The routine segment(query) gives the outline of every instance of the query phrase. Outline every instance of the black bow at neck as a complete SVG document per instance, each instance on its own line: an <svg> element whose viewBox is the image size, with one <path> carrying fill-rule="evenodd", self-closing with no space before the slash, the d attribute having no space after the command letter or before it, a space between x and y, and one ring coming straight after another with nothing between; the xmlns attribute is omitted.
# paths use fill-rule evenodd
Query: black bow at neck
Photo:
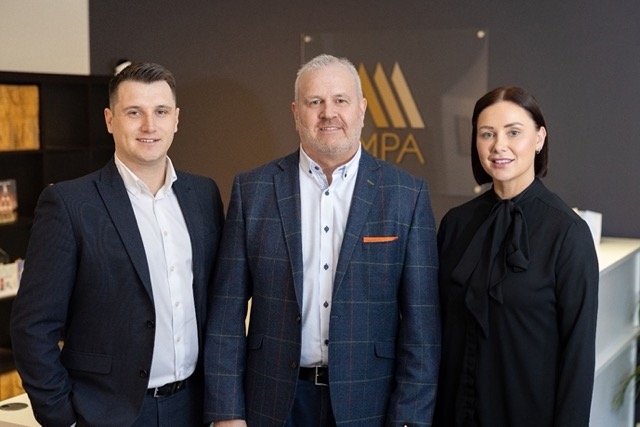
<svg viewBox="0 0 640 427"><path fill-rule="evenodd" d="M529 264L529 247L527 226L521 205L536 192L531 189L541 183L536 179L528 188L513 199L505 200L500 199L494 192L496 202L492 208L488 216L478 229L457 265L452 272L452 278L455 282L468 285L465 297L465 304L467 308L478 323L485 337L489 337L489 297L501 304L503 303L502 284L509 268L515 271L527 271Z"/></svg>

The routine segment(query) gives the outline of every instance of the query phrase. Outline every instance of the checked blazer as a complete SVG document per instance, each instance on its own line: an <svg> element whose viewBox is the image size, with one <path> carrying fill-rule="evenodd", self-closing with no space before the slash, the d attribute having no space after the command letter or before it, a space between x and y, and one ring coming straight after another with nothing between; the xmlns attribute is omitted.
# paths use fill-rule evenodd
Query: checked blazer
<svg viewBox="0 0 640 427"><path fill-rule="evenodd" d="M329 335L329 385L333 410L338 426L430 426L434 406L440 351L439 297L437 288L438 266L435 226L426 182L374 157L363 150L334 282ZM300 205L299 156L297 152L235 177L211 295L205 345L205 420L246 419L249 426L283 426L293 403L300 361L303 274ZM251 301L250 325L245 336L245 318L250 297Z"/></svg>

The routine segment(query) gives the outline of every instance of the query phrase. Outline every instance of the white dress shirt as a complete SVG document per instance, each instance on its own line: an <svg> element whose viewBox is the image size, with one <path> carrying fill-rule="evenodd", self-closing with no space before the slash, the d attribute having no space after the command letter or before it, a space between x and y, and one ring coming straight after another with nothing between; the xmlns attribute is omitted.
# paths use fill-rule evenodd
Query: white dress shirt
<svg viewBox="0 0 640 427"><path fill-rule="evenodd" d="M155 323L155 342L149 384L151 388L188 378L195 369L198 353L198 340L193 288L192 252L190 236L180 206L171 185L177 178L172 162L167 156L166 181L154 196L143 182L116 156L115 161L118 170L124 181L135 215L144 246L150 274L156 318Z"/></svg>
<svg viewBox="0 0 640 427"><path fill-rule="evenodd" d="M329 324L332 300L333 282L350 208L361 152L361 147L350 161L333 172L331 185L329 185L322 168L308 157L301 146L299 163L301 215L301 227L303 266L302 342L301 366L308 367L328 365Z"/></svg>

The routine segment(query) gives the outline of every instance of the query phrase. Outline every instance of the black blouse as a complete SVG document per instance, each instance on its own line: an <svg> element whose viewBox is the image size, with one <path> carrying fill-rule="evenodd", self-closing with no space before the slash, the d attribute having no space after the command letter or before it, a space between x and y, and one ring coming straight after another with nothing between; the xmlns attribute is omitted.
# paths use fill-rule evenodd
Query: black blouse
<svg viewBox="0 0 640 427"><path fill-rule="evenodd" d="M442 220L438 234L440 262L440 287L443 333L441 366L435 420L435 426L479 426L483 427L518 426L588 426L595 365L595 341L599 272L593 240L587 224L560 199L536 179L524 192L511 200L503 201L491 190L469 202L449 211Z"/></svg>

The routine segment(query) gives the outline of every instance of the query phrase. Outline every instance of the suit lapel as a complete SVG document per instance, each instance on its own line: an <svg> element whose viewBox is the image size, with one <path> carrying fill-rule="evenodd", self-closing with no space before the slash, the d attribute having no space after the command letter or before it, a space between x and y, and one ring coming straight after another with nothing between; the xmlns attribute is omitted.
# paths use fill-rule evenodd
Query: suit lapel
<svg viewBox="0 0 640 427"><path fill-rule="evenodd" d="M182 212L190 237L192 251L193 279L193 283L201 283L204 279L200 276L203 272L200 266L209 264L203 261L204 255L202 251L203 249L200 243L200 234L205 228L203 222L205 217L201 212L196 193L192 188L188 177L184 176L180 172L176 172L178 179L174 182L172 187L176 196ZM205 287L201 287L193 286L194 296L196 303L206 300L205 296L198 294L199 290Z"/></svg>
<svg viewBox="0 0 640 427"><path fill-rule="evenodd" d="M148 265L147 262L143 243L137 225L136 219L126 189L113 160L112 160L103 168L96 186L116 229L135 268L150 298L152 298L152 291Z"/></svg>
<svg viewBox="0 0 640 427"><path fill-rule="evenodd" d="M359 242L363 233L362 231L370 212L379 187L381 178L380 174L381 168L377 160L363 149L362 150L357 179L355 185L350 209L339 257L338 263L334 280L333 295L335 296L337 291L341 284L348 267L351 257L356 246Z"/></svg>
<svg viewBox="0 0 640 427"><path fill-rule="evenodd" d="M293 279L297 302L302 308L303 276L302 247L301 234L299 168L299 152L297 151L282 159L278 164L282 171L274 175L274 186L280 217L284 230L285 241L289 255L293 273Z"/></svg>

